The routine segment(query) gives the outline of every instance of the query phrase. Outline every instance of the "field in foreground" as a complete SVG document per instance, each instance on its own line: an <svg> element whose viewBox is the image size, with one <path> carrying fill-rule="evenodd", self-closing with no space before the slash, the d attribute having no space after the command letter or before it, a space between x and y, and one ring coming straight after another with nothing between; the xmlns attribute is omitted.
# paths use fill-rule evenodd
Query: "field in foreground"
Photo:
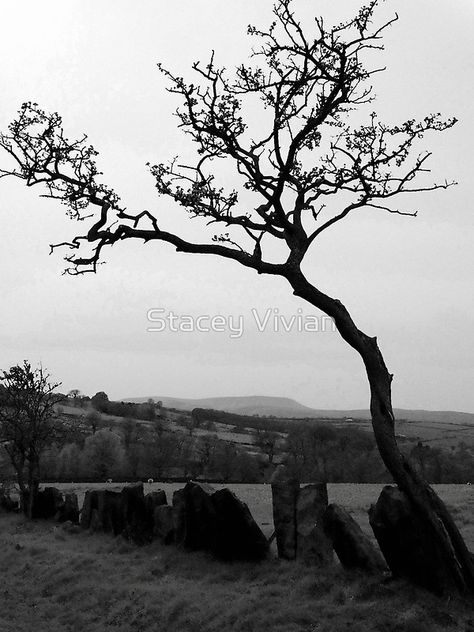
<svg viewBox="0 0 474 632"><path fill-rule="evenodd" d="M70 534L52 523L43 522L27 523L19 516L1 515L0 520L2 567L0 591L0 629L4 632L102 632L110 629L119 632L336 632L344 630L371 632L440 632L446 630L474 630L469 621L474 612L461 603L445 603L426 593L399 582L383 582L380 577L372 578L345 572L339 566L329 570L320 570L274 559L260 564L220 563L201 553L190 553L156 543L139 549L118 538L84 532Z"/></svg>
<svg viewBox="0 0 474 632"><path fill-rule="evenodd" d="M371 578L355 573L348 573L339 567L322 570L273 559L260 564L244 563L224 564L201 553L190 553L157 543L139 549L120 538L86 532L70 533L51 522L25 522L21 516L0 515L0 535L2 555L2 572L0 578L0 631L5 632L100 632L110 630L125 632L335 632L346 630L357 632L439 632L447 630L474 631L474 610L457 601L447 603L401 582L389 582L382 577ZM471 490L458 486L441 486L438 491L454 510L455 517L472 548L473 518ZM330 501L344 503L358 518L377 496L380 486L329 485ZM235 492L248 503L256 517L266 530L271 529L270 490L268 486L235 486Z"/></svg>

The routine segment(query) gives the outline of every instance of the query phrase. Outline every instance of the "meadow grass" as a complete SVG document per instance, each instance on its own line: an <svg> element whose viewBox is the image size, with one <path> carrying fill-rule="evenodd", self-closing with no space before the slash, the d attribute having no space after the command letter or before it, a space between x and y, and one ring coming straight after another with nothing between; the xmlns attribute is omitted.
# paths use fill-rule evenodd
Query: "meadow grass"
<svg viewBox="0 0 474 632"><path fill-rule="evenodd" d="M221 563L202 553L193 553L157 543L139 549L120 538L80 531L72 533L50 522L27 522L19 516L0 515L0 534L2 553L2 569L0 591L0 629L4 632L100 632L111 630L122 632L336 632L344 630L371 632L439 632L446 630L469 630L469 620L474 614L467 605L458 601L447 603L401 582L346 572L338 566L324 569L305 566L299 563L270 559L262 563Z"/></svg>

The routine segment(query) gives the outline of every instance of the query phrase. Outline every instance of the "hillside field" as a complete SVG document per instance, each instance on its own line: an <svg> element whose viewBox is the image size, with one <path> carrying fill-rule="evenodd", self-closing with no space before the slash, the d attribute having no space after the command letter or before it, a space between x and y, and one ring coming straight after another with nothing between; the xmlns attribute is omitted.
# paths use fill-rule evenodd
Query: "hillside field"
<svg viewBox="0 0 474 632"><path fill-rule="evenodd" d="M429 419L428 411L425 418L415 420L403 418L396 418L396 433L400 443L406 442L415 443L420 441L434 448L436 447L448 450L463 442L470 445L474 445L474 424L466 413L453 413L450 419L448 412L445 419L442 414L438 412L433 413L433 419ZM224 411L213 411L221 415L221 422L217 423L214 432L220 439L237 444L247 449L254 450L252 432L248 427L240 433L235 432L232 416ZM320 417L307 420L314 425L322 425L342 429L357 429L373 433L370 419L354 417L350 422L347 418L327 417ZM177 432L184 432L182 427L178 422L181 418L186 424L191 418L190 410L163 409L163 418L169 425L170 430ZM273 420L277 423L282 422L289 424L301 422L301 419L293 419L286 417L262 418L243 415L240 420L244 423L246 418L250 421L257 419L265 419L270 428ZM62 404L61 409L71 419L77 417L81 418L90 410ZM123 418L112 415L101 413L102 425L113 427L123 422ZM210 432L196 427L195 432L196 436L204 436ZM150 427L150 421L136 420L142 427Z"/></svg>

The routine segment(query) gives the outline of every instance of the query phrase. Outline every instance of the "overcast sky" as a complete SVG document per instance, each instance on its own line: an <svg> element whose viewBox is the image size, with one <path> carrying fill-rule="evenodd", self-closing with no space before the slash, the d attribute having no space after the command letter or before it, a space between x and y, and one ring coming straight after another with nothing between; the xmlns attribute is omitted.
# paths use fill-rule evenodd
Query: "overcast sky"
<svg viewBox="0 0 474 632"><path fill-rule="evenodd" d="M104 389L111 398L152 395L187 397L260 394L292 397L307 405L323 408L367 407L368 389L361 360L327 325L325 331L272 332L273 315L308 317L318 313L293 296L284 280L257 275L232 262L206 256L177 254L169 245L124 242L109 252L98 274L74 278L62 276L63 262L59 253L49 257L49 244L69 238L82 228L64 217L64 207L25 188L20 181L0 180L0 215L2 219L0 369L23 361L42 362L65 389L78 388L88 395ZM436 111L459 119L458 125L442 135L425 139L421 148L433 150L431 164L434 180L457 179L459 186L409 199L420 214L416 219L366 211L327 231L305 262L305 273L316 285L345 303L360 328L377 338L394 378L394 406L474 411L473 193L474 6L471 0L446 1L421 0L386 1L379 13L381 21L397 12L400 19L385 36L386 51L374 58L374 64L388 68L373 81L378 98L375 108L389 124ZM19 0L2 5L0 129L5 129L23 100L37 101L44 109L61 112L69 138L85 132L100 153L99 164L108 182L131 210L147 208L163 214L165 226L193 235L193 222L179 218L167 201L158 198L144 163L164 161L189 149L186 141L177 131L172 111L180 104L165 92L166 82L155 66L158 61L182 76L191 76L190 64L215 49L217 61L230 68L246 58L253 41L245 34L248 22L265 27L271 19L271 1L165 0ZM179 316L222 315L231 319L222 332L148 332L147 311L153 308ZM326 1L294 0L303 22L310 27L312 11L335 23L351 15L360 4L352 0ZM272 317L265 331L259 333L256 318L263 319L269 309ZM230 330L244 327L241 336Z"/></svg>

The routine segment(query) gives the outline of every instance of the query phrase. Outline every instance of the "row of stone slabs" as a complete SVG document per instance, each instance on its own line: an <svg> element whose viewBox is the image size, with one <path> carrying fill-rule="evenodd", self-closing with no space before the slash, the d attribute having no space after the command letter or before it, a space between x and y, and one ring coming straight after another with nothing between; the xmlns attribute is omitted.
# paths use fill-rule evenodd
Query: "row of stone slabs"
<svg viewBox="0 0 474 632"><path fill-rule="evenodd" d="M146 544L157 538L168 544L174 543L190 550L206 550L222 560L261 560L269 555L271 541L275 538L279 557L290 560L298 559L318 566L334 563L334 551L343 566L378 573L390 570L394 576L403 577L434 592L442 592L443 580L436 552L430 550L423 529L406 496L397 487L385 486L375 506L369 510L369 521L381 550L376 547L346 510L337 505L328 503L326 483L318 483L301 486L297 480L288 479L272 482L273 516L275 531L270 540L266 538L245 504L228 489L216 490L206 483L190 482L173 494L172 505L167 504L166 493L162 489L145 495L142 483L125 486L120 492L105 490L87 490L80 513L75 493L63 495L57 489L50 487L39 493L35 518L48 518L80 524L82 528L122 535L138 544Z"/></svg>

